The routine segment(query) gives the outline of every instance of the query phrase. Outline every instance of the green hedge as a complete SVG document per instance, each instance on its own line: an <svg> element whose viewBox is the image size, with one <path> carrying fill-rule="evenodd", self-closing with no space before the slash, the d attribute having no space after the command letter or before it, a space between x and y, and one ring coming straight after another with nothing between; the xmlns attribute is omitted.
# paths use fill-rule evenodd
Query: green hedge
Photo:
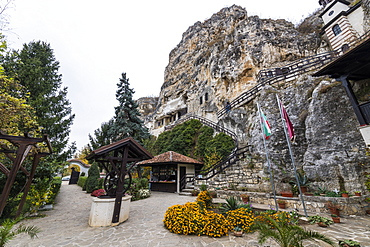
<svg viewBox="0 0 370 247"><path fill-rule="evenodd" d="M77 184L79 186L84 190L85 184L87 179L88 178L84 176L80 176L78 181Z"/></svg>

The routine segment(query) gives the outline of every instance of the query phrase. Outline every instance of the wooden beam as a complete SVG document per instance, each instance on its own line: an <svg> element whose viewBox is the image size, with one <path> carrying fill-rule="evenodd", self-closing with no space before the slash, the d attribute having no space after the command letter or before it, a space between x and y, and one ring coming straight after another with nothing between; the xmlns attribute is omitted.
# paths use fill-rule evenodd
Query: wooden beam
<svg viewBox="0 0 370 247"><path fill-rule="evenodd" d="M11 172L6 168L8 167L5 167L1 162L0 164L0 170L7 176L9 176L9 172Z"/></svg>

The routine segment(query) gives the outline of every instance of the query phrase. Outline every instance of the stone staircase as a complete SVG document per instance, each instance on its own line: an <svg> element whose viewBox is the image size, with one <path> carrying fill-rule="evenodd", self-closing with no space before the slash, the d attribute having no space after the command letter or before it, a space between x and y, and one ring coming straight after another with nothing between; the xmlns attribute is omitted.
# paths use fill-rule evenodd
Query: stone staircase
<svg viewBox="0 0 370 247"><path fill-rule="evenodd" d="M186 184L185 188L183 189L182 190L179 194L179 195L188 196L192 196L192 192L194 189L195 188L193 184Z"/></svg>

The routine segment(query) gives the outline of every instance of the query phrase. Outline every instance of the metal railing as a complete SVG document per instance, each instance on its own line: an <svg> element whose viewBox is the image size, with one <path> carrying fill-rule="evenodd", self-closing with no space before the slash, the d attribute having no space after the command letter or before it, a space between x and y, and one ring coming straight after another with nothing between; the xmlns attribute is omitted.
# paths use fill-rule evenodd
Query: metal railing
<svg viewBox="0 0 370 247"><path fill-rule="evenodd" d="M346 46L346 49L342 48L333 51L322 53L312 56L301 59L282 67L260 70L257 76L257 85L247 91L243 93L233 100L230 103L231 108L236 107L243 103L246 104L250 102L262 88L266 85L270 85L283 80L293 79L298 76L304 73L317 69L341 56L349 51L353 48L361 44L362 42L370 37L370 30L354 41L353 41ZM228 112L228 111L225 107L217 112L218 119L222 116Z"/></svg>

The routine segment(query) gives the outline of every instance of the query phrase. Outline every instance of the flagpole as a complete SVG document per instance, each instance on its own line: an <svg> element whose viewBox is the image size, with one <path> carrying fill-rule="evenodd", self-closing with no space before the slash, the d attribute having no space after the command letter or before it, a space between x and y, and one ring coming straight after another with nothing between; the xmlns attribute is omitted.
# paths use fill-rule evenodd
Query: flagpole
<svg viewBox="0 0 370 247"><path fill-rule="evenodd" d="M305 203L301 189L298 177L295 163L293 155L291 146L291 142L288 136L286 124L286 120L284 119L282 109L281 102L279 99L278 95L276 93L276 96L278 104L281 117L285 134L291 158L292 164L294 171L294 173L299 191L301 201L303 206L304 212L306 217L308 217L305 205Z"/></svg>
<svg viewBox="0 0 370 247"><path fill-rule="evenodd" d="M266 157L267 162L268 164L268 168L270 176L271 185L274 197L275 207L276 211L278 211L278 203L277 205L276 195L275 186L271 170L271 166L270 163L268 150L266 146L266 141L264 136L263 129L262 117L260 107L257 101L257 105L261 130L262 138L263 140Z"/></svg>

